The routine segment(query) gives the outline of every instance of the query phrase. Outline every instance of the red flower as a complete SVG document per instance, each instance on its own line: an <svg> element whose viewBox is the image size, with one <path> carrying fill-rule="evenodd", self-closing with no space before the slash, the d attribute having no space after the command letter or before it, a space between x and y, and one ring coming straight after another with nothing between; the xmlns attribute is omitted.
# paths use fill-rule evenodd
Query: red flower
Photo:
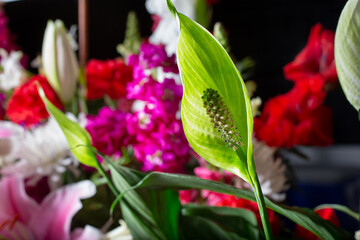
<svg viewBox="0 0 360 240"><path fill-rule="evenodd" d="M279 147L291 147L295 145L327 145L332 144L333 140L332 125L332 113L331 109L325 106L319 106L317 98L300 88L302 84L297 87L297 85L289 92L285 94L277 96L269 100L265 105L262 113L260 117L254 119L254 128L255 136L260 140L265 141L267 145Z"/></svg>
<svg viewBox="0 0 360 240"><path fill-rule="evenodd" d="M49 117L49 115L38 93L36 82L40 84L45 93L46 97L57 107L62 109L64 107L56 94L47 81L45 77L39 75L35 75L26 83L20 86L14 90L14 92L9 100L7 107L6 114L9 119L14 122L29 127L40 122L40 121Z"/></svg>
<svg viewBox="0 0 360 240"><path fill-rule="evenodd" d="M334 210L330 208L324 208L326 209L322 209L315 211L319 216L335 225L335 226L339 226L340 224L338 219ZM295 235L297 238L295 239L301 238L299 239L314 240L320 240L320 238L316 236L316 235L302 227L298 225L297 224L295 231Z"/></svg>
<svg viewBox="0 0 360 240"><path fill-rule="evenodd" d="M126 95L126 86L128 82L132 81L132 67L126 65L123 60L119 59L109 60L105 61L97 60L90 60L87 65L86 69L87 87L87 98L90 100L99 99L106 95L113 99L118 99Z"/></svg>
<svg viewBox="0 0 360 240"><path fill-rule="evenodd" d="M254 130L257 138L266 142L268 146L285 147L291 147L295 145L327 145L332 144L333 140L332 113L331 109L322 105L326 97L325 84L337 82L337 77L334 60L334 33L328 30L323 30L321 24L317 24L312 28L307 45L298 55L295 60L284 67L284 71L285 77L295 82L294 87L287 93L271 99L265 104L262 115L254 120Z"/></svg>
<svg viewBox="0 0 360 240"><path fill-rule="evenodd" d="M337 81L337 75L335 66L334 55L334 32L322 28L322 25L318 23L311 30L306 47L297 55L294 61L288 64L284 68L284 72L285 78L296 82L297 81L305 80L320 82L318 83L323 84L329 82L333 83Z"/></svg>

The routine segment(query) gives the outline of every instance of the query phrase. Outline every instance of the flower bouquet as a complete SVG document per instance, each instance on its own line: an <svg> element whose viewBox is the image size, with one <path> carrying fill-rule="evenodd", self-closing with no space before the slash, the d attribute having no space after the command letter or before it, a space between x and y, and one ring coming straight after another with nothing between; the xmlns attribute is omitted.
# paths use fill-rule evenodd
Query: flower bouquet
<svg viewBox="0 0 360 240"><path fill-rule="evenodd" d="M251 75L253 61L248 58L239 61L232 55L225 29L220 23L216 24L212 35L207 29L214 1L163 1L147 0L146 7L156 21L152 36L144 40L140 38L137 19L134 13L129 13L125 41L116 48L121 56L108 60L90 59L85 66L79 65L75 52L77 45L60 20L49 21L45 31L38 73L33 74L25 70L27 59L13 46L2 45L0 84L0 175L0 239L352 239L354 234L342 228L334 210L345 213L358 220L359 214L342 205L322 205L314 210L286 205L286 191L292 186L289 175L289 167L279 149L290 149L297 145L332 145L331 109L323 104L326 94L339 81L350 103L359 111L359 77L355 65L359 51L355 46L360 27L356 21L360 14L357 0L350 0L343 10L336 34L318 24L312 28L307 45L292 62L284 67L284 76L295 83L291 91L268 100L260 112L261 99L253 96L257 85L247 78ZM10 40L9 31L3 35Z"/></svg>

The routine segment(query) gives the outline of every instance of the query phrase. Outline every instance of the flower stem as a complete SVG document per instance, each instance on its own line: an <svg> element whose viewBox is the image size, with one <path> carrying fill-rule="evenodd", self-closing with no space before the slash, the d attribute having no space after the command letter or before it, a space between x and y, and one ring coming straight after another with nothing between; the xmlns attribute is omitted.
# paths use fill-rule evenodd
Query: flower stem
<svg viewBox="0 0 360 240"><path fill-rule="evenodd" d="M96 161L97 163L97 169L101 174L106 179L108 183L108 185L110 189L115 196L118 196L119 194L119 193L116 189L108 175L103 168L99 162L100 161Z"/></svg>
<svg viewBox="0 0 360 240"><path fill-rule="evenodd" d="M252 181L252 186L254 190L255 196L256 199L258 204L260 215L264 230L266 239L268 240L273 239L271 228L267 211L263 194L262 193L261 187L260 183L256 174L254 175L256 176L251 176Z"/></svg>

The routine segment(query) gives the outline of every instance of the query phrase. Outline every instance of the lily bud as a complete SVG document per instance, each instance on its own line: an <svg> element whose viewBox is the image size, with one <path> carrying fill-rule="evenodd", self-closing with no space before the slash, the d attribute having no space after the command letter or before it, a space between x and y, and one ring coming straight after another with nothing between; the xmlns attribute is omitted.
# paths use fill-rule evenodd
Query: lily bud
<svg viewBox="0 0 360 240"><path fill-rule="evenodd" d="M74 97L79 70L78 62L75 53L71 47L67 31L62 21L60 20L53 21L49 20L45 31L42 49L42 58L43 70L51 86L56 92L63 103L68 103Z"/></svg>

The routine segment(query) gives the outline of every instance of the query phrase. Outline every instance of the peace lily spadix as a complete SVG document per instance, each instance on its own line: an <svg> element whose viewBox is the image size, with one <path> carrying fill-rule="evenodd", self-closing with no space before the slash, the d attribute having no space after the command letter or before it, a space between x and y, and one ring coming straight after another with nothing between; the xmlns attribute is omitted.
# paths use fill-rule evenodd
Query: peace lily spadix
<svg viewBox="0 0 360 240"><path fill-rule="evenodd" d="M271 232L260 186L256 173L252 149L253 118L251 104L245 85L236 67L227 53L221 45L211 34L198 24L177 11L170 0L167 0L168 8L177 21L180 29L180 33L177 51L177 57L184 89L181 110L182 121L185 133L190 144L199 155L214 165L238 175L253 186L260 210L267 239L271 238Z"/></svg>
<svg viewBox="0 0 360 240"><path fill-rule="evenodd" d="M360 111L360 71L359 67L360 59L360 49L359 45L360 37L360 0L349 0L346 4L340 16L335 35L335 59L336 67L340 83L346 97L353 107L358 111Z"/></svg>
<svg viewBox="0 0 360 240"><path fill-rule="evenodd" d="M56 92L63 103L67 103L71 101L75 93L79 68L75 53L71 47L67 31L62 21L60 20L53 21L49 20L45 31L42 49L42 58L43 70L50 84Z"/></svg>

